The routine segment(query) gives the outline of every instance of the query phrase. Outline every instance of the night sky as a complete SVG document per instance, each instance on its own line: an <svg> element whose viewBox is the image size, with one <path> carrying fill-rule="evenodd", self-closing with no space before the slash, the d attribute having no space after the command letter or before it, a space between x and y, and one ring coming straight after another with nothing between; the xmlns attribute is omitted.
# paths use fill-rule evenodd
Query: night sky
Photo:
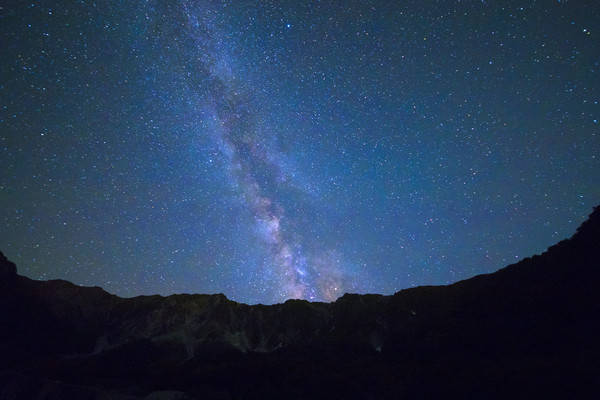
<svg viewBox="0 0 600 400"><path fill-rule="evenodd" d="M35 279L66 279L81 285L97 285L121 296L160 293L222 293L239 302L272 303L291 298L331 301L346 292L389 294L414 285L445 284L497 269L531 255L572 234L600 200L600 9L591 1L243 1L18 1L5 2L0 11L0 249L18 265L20 273Z"/></svg>

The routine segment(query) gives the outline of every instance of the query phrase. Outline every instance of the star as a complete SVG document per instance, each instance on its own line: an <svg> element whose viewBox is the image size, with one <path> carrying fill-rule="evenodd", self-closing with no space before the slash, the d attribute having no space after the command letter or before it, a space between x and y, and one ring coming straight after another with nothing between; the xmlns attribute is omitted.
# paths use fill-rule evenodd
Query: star
<svg viewBox="0 0 600 400"><path fill-rule="evenodd" d="M17 2L7 7L0 32L7 40L3 48L0 117L0 249L33 279L66 279L83 285L100 285L120 296L161 293L224 293L233 300L250 303L277 303L293 297L329 302L348 292L389 294L409 286L447 283L496 270L526 254L540 253L558 237L568 237L600 201L600 164L598 49L590 39L600 26L593 13L580 13L572 2L534 2L526 7L516 2L449 2L425 10L420 2L325 5L318 2L262 3L253 9L239 2L203 1L123 3L108 0L100 7L83 1L51 9L42 4Z"/></svg>

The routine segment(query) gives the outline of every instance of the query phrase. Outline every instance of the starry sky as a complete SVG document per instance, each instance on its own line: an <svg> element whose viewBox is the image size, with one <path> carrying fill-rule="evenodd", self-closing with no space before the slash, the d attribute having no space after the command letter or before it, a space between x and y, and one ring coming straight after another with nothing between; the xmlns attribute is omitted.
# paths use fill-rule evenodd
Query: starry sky
<svg viewBox="0 0 600 400"><path fill-rule="evenodd" d="M346 292L390 294L415 285L444 284L499 269L571 235L600 200L600 9L591 1L449 1L191 1L32 1L7 1L0 8L0 250L17 263L20 273L35 279L66 279L81 285L97 285L121 296L160 293L223 293L235 301L268 304L296 298L331 302Z"/></svg>

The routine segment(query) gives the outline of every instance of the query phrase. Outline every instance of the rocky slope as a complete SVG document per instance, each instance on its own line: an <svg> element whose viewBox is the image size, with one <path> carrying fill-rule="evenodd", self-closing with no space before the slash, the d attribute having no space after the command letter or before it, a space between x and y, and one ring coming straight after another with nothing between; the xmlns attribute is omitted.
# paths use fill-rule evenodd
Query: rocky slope
<svg viewBox="0 0 600 400"><path fill-rule="evenodd" d="M447 286L423 287L404 290L391 296L347 294L333 303L313 303L297 300L271 306L239 304L220 295L145 296L125 300L96 287L81 287L65 281L36 281L17 275L16 266L0 254L0 399L159 399L332 398L472 397L479 398L583 396L599 389L600 349L598 342L600 315L600 210L598 206L573 237L550 248L543 254L529 258L491 274L482 275Z"/></svg>

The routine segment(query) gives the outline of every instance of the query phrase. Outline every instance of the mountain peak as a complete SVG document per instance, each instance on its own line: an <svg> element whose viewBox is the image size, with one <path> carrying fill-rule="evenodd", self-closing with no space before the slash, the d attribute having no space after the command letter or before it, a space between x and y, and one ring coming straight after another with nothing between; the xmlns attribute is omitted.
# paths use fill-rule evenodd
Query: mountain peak
<svg viewBox="0 0 600 400"><path fill-rule="evenodd" d="M15 277L17 273L16 265L12 262L7 259L1 251L0 253L0 281L3 281L11 279Z"/></svg>

